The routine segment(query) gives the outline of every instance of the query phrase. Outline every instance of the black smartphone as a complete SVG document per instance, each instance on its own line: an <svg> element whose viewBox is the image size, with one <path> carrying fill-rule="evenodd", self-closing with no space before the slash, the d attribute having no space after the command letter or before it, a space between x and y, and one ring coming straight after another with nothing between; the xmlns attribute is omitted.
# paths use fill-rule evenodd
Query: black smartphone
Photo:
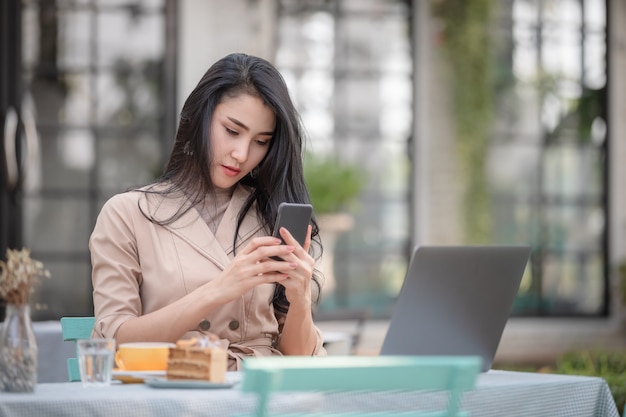
<svg viewBox="0 0 626 417"><path fill-rule="evenodd" d="M273 231L273 236L281 239L282 243L286 244L279 233L280 227L285 227L299 243L299 244L303 246L307 235L308 227L312 214L313 208L311 204L291 203L282 202L279 206L276 220ZM277 257L273 258L277 260L283 260Z"/></svg>

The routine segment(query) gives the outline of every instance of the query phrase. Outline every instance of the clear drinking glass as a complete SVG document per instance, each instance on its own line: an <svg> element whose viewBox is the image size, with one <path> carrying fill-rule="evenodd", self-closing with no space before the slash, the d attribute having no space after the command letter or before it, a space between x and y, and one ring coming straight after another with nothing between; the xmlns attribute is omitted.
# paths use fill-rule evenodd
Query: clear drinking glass
<svg viewBox="0 0 626 417"><path fill-rule="evenodd" d="M108 386L111 382L115 351L115 341L112 339L84 339L77 341L77 346L79 367L82 383L84 387L99 386Z"/></svg>

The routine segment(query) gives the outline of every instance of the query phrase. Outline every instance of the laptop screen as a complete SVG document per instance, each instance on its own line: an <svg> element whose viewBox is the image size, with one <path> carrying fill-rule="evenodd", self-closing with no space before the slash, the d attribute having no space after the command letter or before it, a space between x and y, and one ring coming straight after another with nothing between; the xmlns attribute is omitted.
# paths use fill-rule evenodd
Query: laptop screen
<svg viewBox="0 0 626 417"><path fill-rule="evenodd" d="M490 369L530 255L530 246L418 246L414 250L406 276L395 305L391 320L381 350L380 355L475 355L483 358L483 372Z"/></svg>

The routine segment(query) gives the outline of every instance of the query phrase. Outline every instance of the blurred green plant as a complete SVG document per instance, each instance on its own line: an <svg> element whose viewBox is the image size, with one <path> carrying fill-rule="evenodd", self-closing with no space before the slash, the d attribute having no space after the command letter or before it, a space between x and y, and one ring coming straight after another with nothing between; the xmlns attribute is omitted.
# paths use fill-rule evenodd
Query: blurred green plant
<svg viewBox="0 0 626 417"><path fill-rule="evenodd" d="M319 156L307 153L304 158L304 177L314 209L316 214L347 212L354 210L357 205L357 198L364 188L366 181L366 174L364 169L357 165L344 162L337 157L331 156Z"/></svg>
<svg viewBox="0 0 626 417"><path fill-rule="evenodd" d="M617 350L613 351L597 350L576 350L565 353L558 357L554 363L549 365L539 364L495 364L494 369L522 372L537 372L541 373L575 375L599 377L604 379L609 387L618 409L620 417L624 412L624 408L626 404L626 352Z"/></svg>
<svg viewBox="0 0 626 417"><path fill-rule="evenodd" d="M463 227L465 240L477 243L485 243L491 240L491 226L489 194L485 171L489 134L493 116L494 65L491 53L491 21L494 5L493 0L444 0L433 3L433 14L442 21L442 43L450 63L452 89L454 97L457 148L465 183L463 206Z"/></svg>
<svg viewBox="0 0 626 417"><path fill-rule="evenodd" d="M555 373L588 376L594 376L603 378L608 384L621 416L626 402L626 352L621 351L587 350L569 352L563 355L557 360L555 368Z"/></svg>

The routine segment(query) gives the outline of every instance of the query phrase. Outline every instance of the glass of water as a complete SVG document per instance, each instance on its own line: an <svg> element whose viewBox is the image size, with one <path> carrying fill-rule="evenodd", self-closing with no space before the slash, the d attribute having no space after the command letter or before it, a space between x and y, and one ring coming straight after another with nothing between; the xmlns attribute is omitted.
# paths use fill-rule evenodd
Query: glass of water
<svg viewBox="0 0 626 417"><path fill-rule="evenodd" d="M77 341L77 350L80 374L82 383L84 387L99 386L108 386L111 382L115 350L115 339L83 339Z"/></svg>

